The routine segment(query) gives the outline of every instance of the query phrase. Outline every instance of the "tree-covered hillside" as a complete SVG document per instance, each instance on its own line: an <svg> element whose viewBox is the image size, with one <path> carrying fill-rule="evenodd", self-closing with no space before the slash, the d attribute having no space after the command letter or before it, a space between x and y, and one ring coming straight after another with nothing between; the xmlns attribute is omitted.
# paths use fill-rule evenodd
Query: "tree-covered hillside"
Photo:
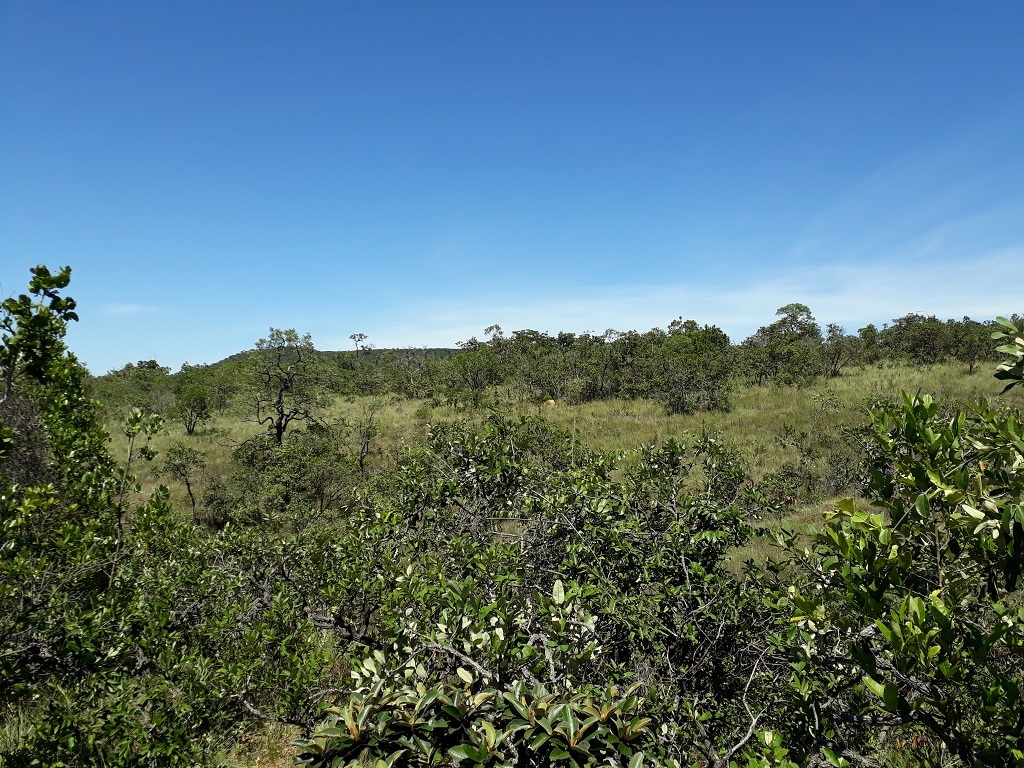
<svg viewBox="0 0 1024 768"><path fill-rule="evenodd" d="M498 325L487 327L485 341L474 338L458 343L458 349L375 349L357 344L353 352L320 352L310 342L290 345L291 353L318 359L317 374L323 392L339 396L393 395L455 406L473 406L554 401L571 404L616 399L646 399L663 403L672 414L729 409L732 391L744 384L805 386L823 378L835 378L852 367L898 364L928 366L943 362L960 363L972 374L981 362L994 362L998 357L992 335L999 325L993 320L982 322L968 318L944 320L911 313L880 329L870 325L851 335L834 323L822 329L806 305L789 304L776 311L777 319L736 344L719 328L680 318L647 332L606 330L603 334L543 333L525 329L506 335ZM125 415L132 407L169 414L202 396L209 408L223 411L242 388L257 349L235 354L214 365L185 365L175 374L154 360L133 362L93 380L93 391L108 409ZM1011 322L1022 324L1024 317L1013 315Z"/></svg>

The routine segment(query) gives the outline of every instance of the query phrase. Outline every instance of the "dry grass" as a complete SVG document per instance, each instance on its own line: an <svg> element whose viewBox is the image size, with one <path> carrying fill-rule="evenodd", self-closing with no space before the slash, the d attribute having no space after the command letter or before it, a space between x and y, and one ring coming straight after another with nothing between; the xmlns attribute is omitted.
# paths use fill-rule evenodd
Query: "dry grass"
<svg viewBox="0 0 1024 768"><path fill-rule="evenodd" d="M596 451L617 451L707 431L718 434L741 453L755 482L798 458L797 450L783 441L788 430L826 441L842 440L840 428L867 424L869 409L878 402L896 400L899 390L929 392L947 407L968 406L981 397L994 398L1001 388L987 370L968 375L965 366L950 364L927 367L886 366L850 369L838 378L822 380L807 388L741 387L734 392L731 411L670 416L659 402L632 400L609 400L575 405L559 403L553 407L524 404L510 406L516 415L540 415L554 426L578 432L581 441ZM487 411L433 407L426 401L363 397L336 399L326 415L327 422L353 425L365 421L370 409L376 409L374 418L379 434L372 445L371 466L386 466L404 446L423 440L429 424L452 419L479 422ZM204 452L208 476L225 476L230 470L233 447L259 433L258 425L243 420L241 414L228 412L217 416L190 437L178 423L168 422L166 430L151 442L159 454L178 441ZM159 455L153 463L134 467L146 494L162 482L169 486L177 508L189 509L187 496L180 484L158 474L162 461ZM127 443L117 423L106 424L112 436L112 453L123 462ZM1024 394L1018 389L998 399L1004 404L1024 410ZM790 515L798 524L806 509L798 506ZM349 450L358 450L358 437L349 437ZM820 510L809 515L820 520Z"/></svg>
<svg viewBox="0 0 1024 768"><path fill-rule="evenodd" d="M300 750L291 743L300 736L299 728L278 724L269 724L264 729L253 734L240 743L229 753L218 757L213 763L214 768L283 768L294 765L294 761Z"/></svg>

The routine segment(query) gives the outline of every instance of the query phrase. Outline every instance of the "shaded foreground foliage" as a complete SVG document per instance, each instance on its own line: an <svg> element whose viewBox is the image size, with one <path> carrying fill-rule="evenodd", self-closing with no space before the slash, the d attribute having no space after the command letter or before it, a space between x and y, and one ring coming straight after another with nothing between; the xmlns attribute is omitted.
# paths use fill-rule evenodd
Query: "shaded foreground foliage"
<svg viewBox="0 0 1024 768"><path fill-rule="evenodd" d="M360 452L344 453L336 426L310 418L307 430L285 429L237 447L232 472L189 510L174 510L163 487L145 498L130 473L154 455L147 443L162 421L137 410L126 413L127 467L112 461L81 368L60 341L75 304L59 295L71 275L39 267L25 296L4 303L1 365L7 386L0 414L0 765L211 765L271 721L295 727L299 764L412 766L769 765L1024 765L1024 613L1020 585L1024 554L1024 439L1017 415L982 402L971 411L942 411L927 395L911 396L872 415L865 472L871 510L842 501L820 534L780 533L787 557L737 577L725 567L729 552L749 540L771 503L750 481L739 453L711 435L688 436L615 454L597 454L538 418L513 418L494 410L481 425L434 424L425 443L408 445L388 472L367 473ZM816 343L806 308L792 304L765 333L764 360L796 360ZM681 323L665 341L696 357L723 346L714 330ZM1023 332L1006 321L999 375L1012 388L1022 382ZM184 444L169 452L168 475L186 483L203 462ZM665 393L701 391L665 360ZM793 346L772 358L771 339ZM372 413L359 433L372 440Z"/></svg>

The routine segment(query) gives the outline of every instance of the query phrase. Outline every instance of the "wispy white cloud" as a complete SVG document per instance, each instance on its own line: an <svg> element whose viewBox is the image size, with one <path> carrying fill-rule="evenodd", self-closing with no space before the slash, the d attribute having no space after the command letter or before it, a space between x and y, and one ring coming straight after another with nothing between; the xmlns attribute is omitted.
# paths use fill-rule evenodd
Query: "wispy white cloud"
<svg viewBox="0 0 1024 768"><path fill-rule="evenodd" d="M823 258L829 262L867 258L873 259L925 233L932 235L967 234L966 243L978 251L991 249L994 240L1008 234L1020 241L1023 204L1020 194L1024 165L1020 128L1024 112L1019 104L1007 109L993 112L916 148L873 171L832 200L824 200L820 209L803 223L789 255L793 258ZM943 240L933 237L933 244L942 246Z"/></svg>
<svg viewBox="0 0 1024 768"><path fill-rule="evenodd" d="M668 245L656 257L675 278L684 264L700 259L700 281L641 284L631 282L630 255L622 255L616 268L590 270L585 253L577 254L581 279L610 281L605 287L537 284L526 295L516 295L496 277L491 284L473 286L459 280L459 271L474 263L468 252L483 247L471 237L454 238L437 253L438 268L454 263L448 283L440 283L437 296L406 302L360 320L360 328L376 346L451 346L472 336L482 337L484 328L497 322L507 332L528 328L549 333L660 328L680 316L722 327L737 342L774 319L776 308L795 301L809 305L821 324L836 322L853 331L869 323L882 324L914 311L946 318L968 315L980 319L1024 311L1024 212L1022 142L1019 129L1024 111L1016 107L939 137L876 169L834 198L821 200L820 208L788 234L790 245L754 257L733 244L727 231L702 255ZM352 347L347 336L314 335L320 345L343 349ZM480 254L477 264L502 263Z"/></svg>
<svg viewBox="0 0 1024 768"><path fill-rule="evenodd" d="M678 316L720 326L737 342L774 319L777 308L793 301L807 304L821 323L838 322L852 332L868 323L881 324L913 311L945 318L967 315L980 319L1024 311L1020 288L1024 283L1024 244L966 258L939 260L927 257L927 248L915 255L861 264L850 263L781 271L766 279L736 279L731 284L703 285L676 284L597 289L541 298L485 301L470 297L460 301L426 302L403 309L394 322L365 329L377 347L408 346L449 347L472 336L482 337L484 328L496 322L507 332L529 328L545 332L622 330L664 327ZM346 337L320 336L317 343L324 348L343 349L352 345ZM908 254L921 243L908 243Z"/></svg>

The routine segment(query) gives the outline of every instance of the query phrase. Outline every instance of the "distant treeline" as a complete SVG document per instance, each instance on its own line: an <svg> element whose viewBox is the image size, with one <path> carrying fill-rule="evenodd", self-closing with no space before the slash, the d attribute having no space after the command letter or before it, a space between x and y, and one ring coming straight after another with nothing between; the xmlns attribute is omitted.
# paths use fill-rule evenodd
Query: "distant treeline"
<svg viewBox="0 0 1024 768"><path fill-rule="evenodd" d="M731 389L738 384L803 386L820 377L839 376L844 367L889 361L924 365L957 360L973 372L979 362L995 358L994 321L939 319L933 315L907 314L880 328L870 324L853 334L835 323L821 327L806 305L793 303L778 309L775 320L736 345L721 328L680 318L647 332L606 330L603 334L546 333L527 329L506 334L497 324L485 329L485 339L470 338L453 349L374 349L357 344L353 352L320 352L327 371L322 385L333 394L344 396L388 394L454 405L482 405L495 399L523 402L553 400L575 403L612 398L642 398L662 401L670 411L680 413L728 408ZM116 412L134 407L169 414L199 400L207 410L227 411L240 393L248 353L240 353L209 367L185 365L175 374L154 360L129 364L92 381L95 395Z"/></svg>

